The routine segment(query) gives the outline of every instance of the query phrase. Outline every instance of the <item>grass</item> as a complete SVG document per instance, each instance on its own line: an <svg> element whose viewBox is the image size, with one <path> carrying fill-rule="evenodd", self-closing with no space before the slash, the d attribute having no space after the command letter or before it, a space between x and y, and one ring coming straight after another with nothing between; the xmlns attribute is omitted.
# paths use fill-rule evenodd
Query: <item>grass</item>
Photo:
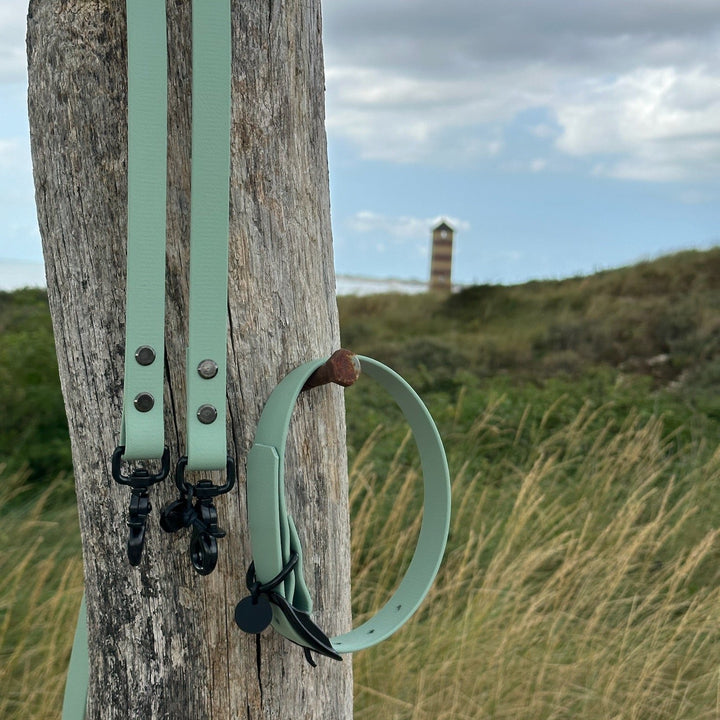
<svg viewBox="0 0 720 720"><path fill-rule="evenodd" d="M695 720L720 717L720 449L720 248L703 253L690 252L589 277L511 287L479 286L452 296L387 296L339 299L344 346L387 362L407 378L427 403L445 441L453 485L453 516L447 553L435 585L417 615L393 638L355 656L355 717L407 720L521 719L534 720ZM0 378L7 406L33 414L7 415L0 425L0 514L0 717L7 720L58 718L82 581L76 510L68 475L46 485L47 468L69 467L69 451L54 363L49 352L46 302L41 293L0 294ZM410 556L420 520L418 460L404 423L372 383L346 393L351 490L354 613L357 622L385 601Z"/></svg>
<svg viewBox="0 0 720 720"><path fill-rule="evenodd" d="M525 718L529 720L639 718L697 720L720 715L720 600L718 531L713 520L720 484L720 451L712 451L701 437L669 432L662 417L637 411L626 414L620 426L612 404L583 404L578 412L564 413L564 396L538 414L526 405L518 421L504 417L507 398L494 394L468 412L468 396L462 392L455 405L439 413L448 427L448 452L452 469L454 509L447 555L431 593L415 617L394 638L355 656L356 719L459 720L466 718ZM32 500L23 500L23 477L3 477L0 504L5 519L0 534L5 550L0 563L0 718L33 720L59 717L64 677L82 587L75 511L60 480ZM417 463L409 436L403 436L384 471L377 473L376 449L398 427L377 428L354 452L350 471L353 518L354 597L356 622L386 600L408 558L421 520ZM476 470L474 458L488 451L497 457L495 476Z"/></svg>
<svg viewBox="0 0 720 720"><path fill-rule="evenodd" d="M378 717L402 720L461 720L465 718L589 719L634 718L673 719L716 718L720 713L720 588L717 583L718 529L694 527L699 511L720 480L720 451L685 469L694 481L678 492L676 479L670 474L673 440L664 436L662 420L631 418L619 432L594 428L589 414L540 439L533 461L526 467L505 466L508 485L516 488L509 513L499 515L484 477L461 468L452 482L455 502L449 550L437 581L419 614L394 638L355 657L356 719ZM389 581L409 558L398 556L398 540L419 527L417 511L408 513L406 497L416 485L415 471L395 463L387 479L373 475L367 448L356 457L351 476L355 513L353 556L363 560L354 567L356 612L360 616L387 600ZM391 506L381 546L377 546L376 508ZM488 426L494 421L489 407L481 419ZM590 434L593 447L582 453Z"/></svg>
<svg viewBox="0 0 720 720"><path fill-rule="evenodd" d="M66 480L59 478L40 493L27 498L26 478L22 473L6 474L0 467L0 509L3 519L0 530L0 615L0 716L5 720L42 720L60 717L65 677L82 589L82 572L76 506L67 500Z"/></svg>

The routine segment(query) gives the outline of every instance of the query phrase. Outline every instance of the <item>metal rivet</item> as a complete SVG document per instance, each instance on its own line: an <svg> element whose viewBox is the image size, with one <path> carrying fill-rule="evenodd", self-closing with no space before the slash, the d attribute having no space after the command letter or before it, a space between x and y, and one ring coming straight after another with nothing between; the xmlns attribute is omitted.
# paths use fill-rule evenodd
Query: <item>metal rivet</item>
<svg viewBox="0 0 720 720"><path fill-rule="evenodd" d="M150 346L145 345L138 348L135 353L135 358L138 363L143 366L151 365L156 360L156 354L154 349Z"/></svg>
<svg viewBox="0 0 720 720"><path fill-rule="evenodd" d="M208 379L212 379L217 375L218 371L218 365L214 360L210 359L205 359L199 363L197 370L201 378Z"/></svg>
<svg viewBox="0 0 720 720"><path fill-rule="evenodd" d="M200 407L197 412L197 416L199 421L204 424L210 424L214 422L217 418L217 410L214 406L209 404L205 404Z"/></svg>
<svg viewBox="0 0 720 720"><path fill-rule="evenodd" d="M135 398L133 402L136 409L140 412L146 412L150 411L153 407L155 402L153 396L149 393L139 393Z"/></svg>

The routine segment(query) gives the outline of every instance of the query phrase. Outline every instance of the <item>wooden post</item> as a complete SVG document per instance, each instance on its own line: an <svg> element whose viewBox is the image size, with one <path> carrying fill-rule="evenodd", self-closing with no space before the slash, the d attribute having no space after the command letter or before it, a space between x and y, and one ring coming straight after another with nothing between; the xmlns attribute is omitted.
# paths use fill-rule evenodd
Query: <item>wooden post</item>
<svg viewBox="0 0 720 720"><path fill-rule="evenodd" d="M228 370L229 451L237 460L239 475L235 491L217 501L220 525L229 531L219 543L219 567L207 578L195 574L187 557L188 535L163 533L158 524L160 508L178 494L170 480L151 490L152 509L141 566L130 568L125 555L127 492L112 481L108 462L118 439L122 388L126 211L126 47L124 1L31 0L28 15L29 109L37 205L63 392L70 426L84 555L89 624L91 673L88 718L150 718L235 720L290 718L340 720L352 717L352 663L319 658L317 670L308 666L300 649L269 630L260 640L241 632L232 621L235 604L245 595L244 579L249 557L244 490L244 463L264 401L284 374L302 361L328 355L340 345L331 236L324 111L324 81L319 0L257 0L233 2L232 144ZM330 384L301 394L288 445L287 496L306 550L306 575L315 601L317 622L332 635L349 628L349 531L342 389ZM166 433L173 458L184 452L185 347L187 332L190 165L190 2L168 2L169 88Z"/></svg>

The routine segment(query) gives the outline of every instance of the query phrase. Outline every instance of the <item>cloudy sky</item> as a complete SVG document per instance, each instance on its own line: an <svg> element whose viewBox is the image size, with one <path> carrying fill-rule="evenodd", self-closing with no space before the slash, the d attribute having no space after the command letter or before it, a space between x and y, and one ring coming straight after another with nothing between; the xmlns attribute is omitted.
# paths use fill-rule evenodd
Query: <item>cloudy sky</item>
<svg viewBox="0 0 720 720"><path fill-rule="evenodd" d="M454 279L458 282L517 282L532 278L561 277L611 267L681 249L720 244L720 2L716 0L445 0L441 3L428 0L326 0L324 7L327 114L334 238L338 273L425 279L429 268L429 229L440 216L457 228ZM25 110L24 0L0 0L0 260L40 260L40 246L35 224Z"/></svg>

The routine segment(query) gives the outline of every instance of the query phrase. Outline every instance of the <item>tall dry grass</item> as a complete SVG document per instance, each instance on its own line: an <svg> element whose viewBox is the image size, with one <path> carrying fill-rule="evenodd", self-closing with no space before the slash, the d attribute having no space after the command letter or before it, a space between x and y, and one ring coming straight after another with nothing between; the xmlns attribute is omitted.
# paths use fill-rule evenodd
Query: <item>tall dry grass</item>
<svg viewBox="0 0 720 720"><path fill-rule="evenodd" d="M82 589L82 571L79 550L76 508L67 499L67 492L61 479L49 484L45 491L29 500L21 499L27 485L21 472L6 476L0 466L0 600L0 718L7 720L55 720L60 716L65 677Z"/></svg>
<svg viewBox="0 0 720 720"><path fill-rule="evenodd" d="M566 424L521 422L509 442L518 444L517 456L504 455L502 482L474 473L460 459L482 453L497 424L498 403L490 403L468 428L457 427L449 443L453 480L454 509L448 551L435 585L417 615L394 638L355 656L356 717L389 720L464 720L470 718L693 720L720 717L720 603L718 530L708 520L708 504L717 500L720 483L720 453L701 452L701 438L681 444L664 434L662 420L631 415L621 428L596 422L603 409L586 408ZM74 506L53 485L31 503L21 501L22 477L11 476L0 481L0 543L0 718L31 720L58 718L82 581ZM421 520L420 481L416 470L404 464L409 453L401 446L387 476L377 478L372 465L374 434L356 456L351 471L355 611L357 620L385 601L410 555Z"/></svg>
<svg viewBox="0 0 720 720"><path fill-rule="evenodd" d="M720 588L717 583L718 529L699 529L693 519L720 480L720 452L686 471L694 477L679 493L669 471L674 450L671 438L663 438L662 420L630 417L620 431L590 431L593 415L589 411L538 442L529 467L506 466L506 487L515 488L512 509L503 517L492 504L499 494L478 475L469 478L461 466L452 481L455 505L448 552L435 585L417 616L395 637L355 658L356 718L407 720L510 718L514 720L619 719L685 720L720 717ZM420 516L412 499L420 484L415 472L394 463L388 478L374 477L370 460L372 437L351 468L351 490L356 510L353 539L356 612L360 616L387 600L389 583L407 562L411 536L419 530ZM477 427L492 425L491 407L475 421Z"/></svg>

